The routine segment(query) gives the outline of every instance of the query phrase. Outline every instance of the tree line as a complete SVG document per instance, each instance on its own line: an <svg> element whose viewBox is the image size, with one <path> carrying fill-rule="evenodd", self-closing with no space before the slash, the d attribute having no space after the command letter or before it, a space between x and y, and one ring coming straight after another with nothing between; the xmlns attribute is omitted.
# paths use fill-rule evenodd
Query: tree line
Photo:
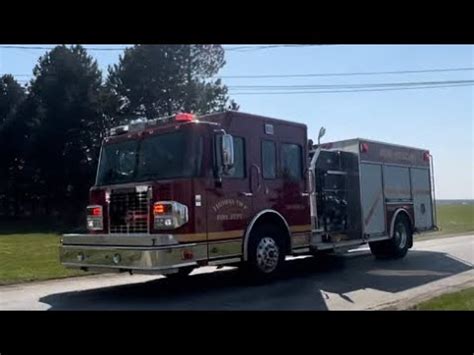
<svg viewBox="0 0 474 355"><path fill-rule="evenodd" d="M88 199L88 190L93 185L101 141L107 130L114 126L139 118L149 119L173 114L181 111L202 114L229 109L238 110L238 105L228 97L227 87L218 79L212 79L225 64L224 49L219 45L138 45L125 49L119 58L118 63L108 67L107 73L102 73L96 61L82 45L67 46L59 45L42 55L33 69L32 79L24 86L20 85L12 75L5 74L0 77L0 217L9 219L24 217L61 221L67 225L76 225L82 223L82 214Z"/></svg>

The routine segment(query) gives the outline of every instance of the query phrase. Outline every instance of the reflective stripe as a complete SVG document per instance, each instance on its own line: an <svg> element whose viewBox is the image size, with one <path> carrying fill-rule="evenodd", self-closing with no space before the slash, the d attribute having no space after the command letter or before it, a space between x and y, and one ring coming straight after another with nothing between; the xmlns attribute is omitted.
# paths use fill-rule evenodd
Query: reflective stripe
<svg viewBox="0 0 474 355"><path fill-rule="evenodd" d="M290 226L289 228L291 233L292 232L310 232L311 230L311 224L307 224L309 225L298 225Z"/></svg>
<svg viewBox="0 0 474 355"><path fill-rule="evenodd" d="M201 233L181 234L174 234L175 238L180 242L203 241L210 240L214 240L229 239L233 238L237 239L243 237L244 230L234 230L228 231L205 233Z"/></svg>

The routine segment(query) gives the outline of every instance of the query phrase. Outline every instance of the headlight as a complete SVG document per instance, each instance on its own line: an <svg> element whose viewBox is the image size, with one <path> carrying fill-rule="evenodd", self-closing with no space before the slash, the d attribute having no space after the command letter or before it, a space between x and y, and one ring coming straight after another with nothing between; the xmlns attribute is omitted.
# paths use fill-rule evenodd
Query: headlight
<svg viewBox="0 0 474 355"><path fill-rule="evenodd" d="M175 229L180 227L188 222L188 210L187 206L177 202L173 201L161 201L154 203L153 207L154 223L154 229Z"/></svg>
<svg viewBox="0 0 474 355"><path fill-rule="evenodd" d="M87 229L95 231L99 230L103 230L103 212L102 206L98 205L94 205L92 206L88 206L87 209Z"/></svg>

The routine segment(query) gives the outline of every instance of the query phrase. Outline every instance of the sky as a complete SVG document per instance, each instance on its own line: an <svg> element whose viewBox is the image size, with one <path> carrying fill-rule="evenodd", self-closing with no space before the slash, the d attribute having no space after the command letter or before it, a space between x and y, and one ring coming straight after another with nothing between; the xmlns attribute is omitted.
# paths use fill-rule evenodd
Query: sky
<svg viewBox="0 0 474 355"><path fill-rule="evenodd" d="M266 89L261 95L237 95L243 90L231 89L230 95L240 106L240 111L305 123L308 127L308 136L316 141L318 132L322 125L327 129L322 141L333 141L358 137L429 149L434 158L435 184L437 199L474 199L474 86L467 86L394 91L366 92L286 94L270 95ZM474 46L464 45L344 45L287 46L262 48L241 48L237 45L228 45L226 52L226 64L219 73L223 78L223 82L231 87L238 85L325 85L457 80L474 80L474 70L402 74L268 78L228 78L232 76L273 74L281 75L402 71L454 68L474 68ZM0 75L6 73L15 74L16 78L23 81L31 77L33 67L44 50L26 49L10 49L0 46ZM117 62L121 51L90 51L105 74L108 66ZM121 48L121 45L92 45L85 48Z"/></svg>

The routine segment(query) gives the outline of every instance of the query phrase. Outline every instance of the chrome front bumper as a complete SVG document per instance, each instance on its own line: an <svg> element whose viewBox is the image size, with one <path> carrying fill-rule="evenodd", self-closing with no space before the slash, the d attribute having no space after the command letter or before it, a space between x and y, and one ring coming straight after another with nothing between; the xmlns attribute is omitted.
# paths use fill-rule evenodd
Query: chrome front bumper
<svg viewBox="0 0 474 355"><path fill-rule="evenodd" d="M198 261L207 259L207 246L203 244L178 244L171 235L119 235L115 236L105 235L83 235L76 234L63 236L60 248L60 262L67 268L80 268L88 270L104 272L116 271L121 272L150 273L164 273L176 271L177 268L188 266L198 266Z"/></svg>

